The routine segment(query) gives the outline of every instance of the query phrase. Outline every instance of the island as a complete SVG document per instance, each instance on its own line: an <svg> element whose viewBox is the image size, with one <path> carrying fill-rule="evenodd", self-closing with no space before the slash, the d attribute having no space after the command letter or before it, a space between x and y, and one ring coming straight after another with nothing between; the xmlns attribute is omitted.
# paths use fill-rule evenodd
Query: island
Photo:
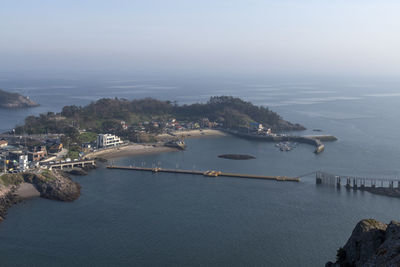
<svg viewBox="0 0 400 267"><path fill-rule="evenodd" d="M30 97L23 96L17 93L13 93L5 91L0 89L0 108L11 109L25 108L36 107L40 105L38 104L33 101L28 98Z"/></svg>
<svg viewBox="0 0 400 267"><path fill-rule="evenodd" d="M198 103L187 105L180 105L171 101L162 101L151 98L129 100L118 98L104 98L83 107L79 106L65 106L60 113L49 112L38 116L31 116L27 117L24 124L15 128L15 135L28 135L28 139L35 135L56 135L60 143L69 148L68 157L73 159L95 148L104 148L110 144L97 144L100 133L105 138L113 139L113 144L121 145L125 143L165 145L178 148L186 148L180 140L188 137L195 131L205 135L211 131L215 133L216 131L253 133L259 136L268 136L275 132L305 130L304 126L286 121L279 115L266 107L254 105L241 99L229 96L216 96L211 98L205 103Z"/></svg>

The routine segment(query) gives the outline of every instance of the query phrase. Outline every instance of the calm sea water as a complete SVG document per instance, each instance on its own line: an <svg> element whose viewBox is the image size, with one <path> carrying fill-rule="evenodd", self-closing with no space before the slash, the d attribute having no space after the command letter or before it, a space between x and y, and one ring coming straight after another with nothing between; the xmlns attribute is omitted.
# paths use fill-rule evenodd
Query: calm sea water
<svg viewBox="0 0 400 267"><path fill-rule="evenodd" d="M107 170L103 166L86 176L73 178L82 185L82 196L72 204L39 199L26 201L10 209L6 220L0 224L0 250L1 266L175 266L319 266L335 258L336 249L345 243L356 223L363 218L374 218L387 222L400 219L400 200L361 192L338 191L334 188L315 185L314 177L304 177L301 183L291 183L225 178L209 178L187 175L138 173L129 171ZM11 129L15 123L21 123L25 116L50 110L57 111L65 104L85 104L100 97L124 97L128 98L150 96L186 103L207 99L211 95L236 95L259 104L268 105L289 120L301 123L310 129L319 128L340 138L337 142L327 143L325 152L319 155L312 153L314 148L303 143L289 153L281 152L270 143L249 141L231 137L189 139L187 151L115 159L115 164L160 164L164 167L205 170L209 169L260 174L293 176L319 170L345 175L400 177L400 143L398 139L400 127L399 86L385 83L370 84L306 82L297 83L263 82L170 81L106 80L87 81L81 80L32 80L6 79L1 81L0 87L29 95L43 105L39 108L17 111L0 110L1 130ZM233 161L217 158L221 153L244 153L254 155L257 159L246 161Z"/></svg>

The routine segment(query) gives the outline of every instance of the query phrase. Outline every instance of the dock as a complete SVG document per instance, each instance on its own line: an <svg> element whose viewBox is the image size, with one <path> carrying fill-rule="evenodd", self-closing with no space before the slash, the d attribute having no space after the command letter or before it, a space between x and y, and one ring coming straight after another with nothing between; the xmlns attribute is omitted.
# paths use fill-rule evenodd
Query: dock
<svg viewBox="0 0 400 267"><path fill-rule="evenodd" d="M182 174L201 175L207 177L221 177L240 178L251 179L270 180L281 181L296 182L300 182L300 177L274 176L268 176L248 174L230 173L223 172L210 170L208 171L184 170L180 169L175 169L153 168L138 167L130 166L107 166L108 169L130 170L133 171L141 171L157 173L173 173Z"/></svg>

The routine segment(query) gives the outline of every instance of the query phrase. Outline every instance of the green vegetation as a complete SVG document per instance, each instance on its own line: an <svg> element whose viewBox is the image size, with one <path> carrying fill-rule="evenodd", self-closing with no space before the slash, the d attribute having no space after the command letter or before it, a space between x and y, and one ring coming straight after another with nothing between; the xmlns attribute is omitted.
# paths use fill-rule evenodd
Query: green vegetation
<svg viewBox="0 0 400 267"><path fill-rule="evenodd" d="M23 176L19 173L14 173L16 174L4 174L1 176L0 177L0 181L3 185L7 186L12 185L17 185L23 182L24 180Z"/></svg>
<svg viewBox="0 0 400 267"><path fill-rule="evenodd" d="M60 113L56 114L51 112L37 116L30 116L26 118L25 125L16 128L16 133L40 134L49 133L61 133L65 134L64 144L70 145L75 143L79 144L92 141L96 138L96 133L113 133L130 140L135 140L139 137L132 132L124 130L121 121L125 121L127 125L132 125L146 121L155 121L164 122L171 118L175 118L181 121L199 122L205 118L218 123L222 126L228 128L235 128L248 127L251 122L256 122L261 123L266 127L271 128L275 131L284 130L301 130L305 128L300 125L294 125L284 120L276 113L270 110L266 107L256 106L249 102L244 101L238 98L227 96L222 96L218 97L211 97L207 103L199 103L180 106L169 101L161 101L150 98L129 101L125 99L101 99L84 107L72 106L65 106ZM150 129L152 133L157 133L160 129ZM85 129L87 132L80 134L78 129Z"/></svg>
<svg viewBox="0 0 400 267"><path fill-rule="evenodd" d="M69 150L67 156L65 157L73 159L77 159L79 158L79 154L81 151L75 149L73 150Z"/></svg>
<svg viewBox="0 0 400 267"><path fill-rule="evenodd" d="M78 138L79 143L86 143L95 141L97 138L97 134L93 132L83 132L85 133L81 133Z"/></svg>
<svg viewBox="0 0 400 267"><path fill-rule="evenodd" d="M39 178L44 178L43 181L50 181L55 179L54 174L49 170L44 170L42 171L40 176L36 176Z"/></svg>

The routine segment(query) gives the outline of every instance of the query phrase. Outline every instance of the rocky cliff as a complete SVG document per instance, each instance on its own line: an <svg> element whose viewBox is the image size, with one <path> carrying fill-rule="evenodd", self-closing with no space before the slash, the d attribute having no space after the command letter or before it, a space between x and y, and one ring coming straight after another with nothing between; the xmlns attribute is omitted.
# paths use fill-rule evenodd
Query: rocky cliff
<svg viewBox="0 0 400 267"><path fill-rule="evenodd" d="M400 223L393 221L387 224L371 219L366 219L359 222L354 229L350 237L344 247L339 249L337 253L337 260L335 263L329 262L325 266L355 267L362 266L400 266Z"/></svg>

